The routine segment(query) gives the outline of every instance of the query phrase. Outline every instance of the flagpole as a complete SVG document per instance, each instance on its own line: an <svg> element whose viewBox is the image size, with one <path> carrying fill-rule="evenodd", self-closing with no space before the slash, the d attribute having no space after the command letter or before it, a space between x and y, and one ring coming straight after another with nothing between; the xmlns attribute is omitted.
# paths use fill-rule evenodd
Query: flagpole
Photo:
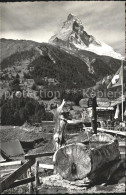
<svg viewBox="0 0 126 195"><path fill-rule="evenodd" d="M122 89L122 123L123 121L123 60L120 62L122 62L121 66L122 65L121 69L122 67L122 75L121 79Z"/></svg>

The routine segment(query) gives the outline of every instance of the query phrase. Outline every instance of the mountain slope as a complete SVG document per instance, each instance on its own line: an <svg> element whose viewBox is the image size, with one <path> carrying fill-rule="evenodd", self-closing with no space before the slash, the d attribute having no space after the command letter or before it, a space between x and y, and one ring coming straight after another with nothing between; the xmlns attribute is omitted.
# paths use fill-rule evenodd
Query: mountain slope
<svg viewBox="0 0 126 195"><path fill-rule="evenodd" d="M61 46L61 47L77 50L82 50L89 51L95 53L99 55L103 55L112 57L118 59L125 59L120 55L122 54L116 53L113 49L113 48L92 36L93 35L90 35L85 31L81 21L75 16L73 14L69 14L67 19L63 24L62 28L58 31L56 35L52 36L49 41L49 43Z"/></svg>
<svg viewBox="0 0 126 195"><path fill-rule="evenodd" d="M6 39L2 38L1 40L0 38L1 49L0 62L2 62L2 60L8 57L17 52L27 51L34 47L39 45L39 43L33 41L27 40L18 40Z"/></svg>
<svg viewBox="0 0 126 195"><path fill-rule="evenodd" d="M59 84L54 87L59 88L69 89L70 88L85 88L93 86L99 81L103 79L105 76L114 74L120 66L121 61L107 56L100 56L94 53L88 51L84 51L80 50L80 51L69 50L59 47L59 46L46 43L38 43L29 41L15 40L10 40L2 39L2 46L5 45L2 49L4 52L4 58L1 63L2 71L9 75L13 75L11 78L18 73L22 78L25 72L29 77L34 79L37 84L39 83L47 87L47 82L46 85L43 81L44 77L46 77L49 79L53 79L53 78L57 80ZM32 71L30 71L30 67L33 67Z"/></svg>
<svg viewBox="0 0 126 195"><path fill-rule="evenodd" d="M31 65L34 66L34 75L41 75L42 77L46 76L56 78L60 83L64 83L66 87L79 87L84 88L82 87L90 86L95 83L98 79L102 78L107 74L111 74L112 73L112 69L106 64L102 61L97 59L96 60L93 65L94 69L94 73L93 74L88 70L88 66L87 65L84 61L79 58L75 56L65 52L65 51L58 48L52 45L44 44L43 44L38 48L43 51L45 47L47 51L46 51L45 55L42 55L38 58L33 61ZM99 78L98 77L99 74Z"/></svg>

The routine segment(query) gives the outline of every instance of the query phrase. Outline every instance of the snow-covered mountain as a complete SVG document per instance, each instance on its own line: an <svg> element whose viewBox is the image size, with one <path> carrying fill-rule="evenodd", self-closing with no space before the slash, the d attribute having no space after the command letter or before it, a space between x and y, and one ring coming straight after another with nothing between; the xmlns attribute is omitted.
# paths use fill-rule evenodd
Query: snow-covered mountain
<svg viewBox="0 0 126 195"><path fill-rule="evenodd" d="M74 50L84 50L89 51L95 53L99 55L109 56L118 59L124 59L124 57L120 54L115 52L112 47L106 44L99 40L98 40L93 36L88 34L85 30L82 23L77 17L72 14L69 14L67 19L63 24L62 28L56 34L50 38L49 43L53 44L58 45L61 47Z"/></svg>

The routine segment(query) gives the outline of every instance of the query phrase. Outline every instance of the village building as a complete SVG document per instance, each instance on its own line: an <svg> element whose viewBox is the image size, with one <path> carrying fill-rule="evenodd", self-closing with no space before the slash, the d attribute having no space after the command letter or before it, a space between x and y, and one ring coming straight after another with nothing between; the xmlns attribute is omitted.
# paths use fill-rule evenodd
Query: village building
<svg viewBox="0 0 126 195"><path fill-rule="evenodd" d="M111 106L111 103L109 99L107 98L97 98L97 104L98 106L96 107L97 113L97 122L101 124L105 123L105 124L109 122L107 121L113 121L114 119L114 115L115 113L114 108L115 107ZM91 121L90 115L89 111L90 113L88 106L88 98L83 98L85 99L81 99L79 103L80 105L83 109L83 113L84 121L88 122Z"/></svg>
<svg viewBox="0 0 126 195"><path fill-rule="evenodd" d="M49 78L48 80L48 84L50 85L53 84L51 85L56 85L60 83L55 79L53 78Z"/></svg>
<svg viewBox="0 0 126 195"><path fill-rule="evenodd" d="M48 100L40 100L39 102L40 104L44 104L46 110L49 111L54 109L58 106L56 105L60 105L61 101L56 97L52 98L54 99Z"/></svg>
<svg viewBox="0 0 126 195"><path fill-rule="evenodd" d="M45 80L43 81L48 82L48 85L55 85L59 84L59 81L54 78L51 78L45 77L41 80Z"/></svg>
<svg viewBox="0 0 126 195"><path fill-rule="evenodd" d="M27 83L31 85L34 84L34 79L26 79Z"/></svg>
<svg viewBox="0 0 126 195"><path fill-rule="evenodd" d="M69 101L69 100L65 103L69 106L74 106L75 104L75 102L73 101Z"/></svg>
<svg viewBox="0 0 126 195"><path fill-rule="evenodd" d="M33 71L34 69L34 67L29 67L29 71Z"/></svg>
<svg viewBox="0 0 126 195"><path fill-rule="evenodd" d="M42 85L37 85L38 90L43 90L44 88L44 86Z"/></svg>
<svg viewBox="0 0 126 195"><path fill-rule="evenodd" d="M24 83L22 79L22 81L23 83L20 83L25 85L23 86L30 89L33 85L34 83L34 79L26 79L25 78Z"/></svg>
<svg viewBox="0 0 126 195"><path fill-rule="evenodd" d="M23 84L24 82L24 78L21 78L20 76L19 81L20 79L20 84Z"/></svg>

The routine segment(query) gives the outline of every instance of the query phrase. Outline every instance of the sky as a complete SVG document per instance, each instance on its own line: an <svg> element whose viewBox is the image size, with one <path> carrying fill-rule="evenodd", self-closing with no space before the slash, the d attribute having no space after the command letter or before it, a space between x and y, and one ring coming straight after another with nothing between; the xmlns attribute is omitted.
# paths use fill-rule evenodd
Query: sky
<svg viewBox="0 0 126 195"><path fill-rule="evenodd" d="M67 18L67 16L71 13L75 15L82 21L85 31L89 34L93 35L96 39L100 40L113 47L116 52L121 53L124 57L125 49L125 1L60 1L56 1L40 2L34 1L36 2L14 2L0 3L0 20L1 24L0 31L0 38L15 39L20 39L33 40L39 42L48 42L49 38L55 34L62 25Z"/></svg>

